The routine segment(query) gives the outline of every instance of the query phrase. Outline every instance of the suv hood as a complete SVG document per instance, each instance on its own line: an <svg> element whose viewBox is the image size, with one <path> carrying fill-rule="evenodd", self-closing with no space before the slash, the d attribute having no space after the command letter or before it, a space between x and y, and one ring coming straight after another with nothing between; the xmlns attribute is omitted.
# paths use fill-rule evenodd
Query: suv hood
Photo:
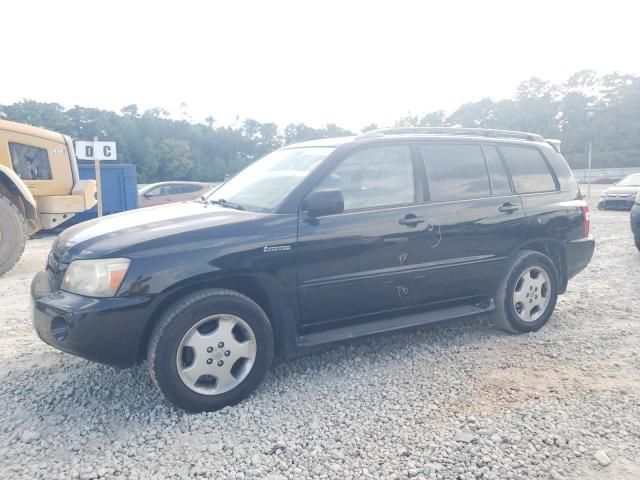
<svg viewBox="0 0 640 480"><path fill-rule="evenodd" d="M264 215L200 202L184 202L163 205L119 213L81 223L64 230L56 240L52 249L58 258L65 263L76 258L99 258L103 256L111 256L130 247L161 239L199 230L204 230L253 220Z"/></svg>

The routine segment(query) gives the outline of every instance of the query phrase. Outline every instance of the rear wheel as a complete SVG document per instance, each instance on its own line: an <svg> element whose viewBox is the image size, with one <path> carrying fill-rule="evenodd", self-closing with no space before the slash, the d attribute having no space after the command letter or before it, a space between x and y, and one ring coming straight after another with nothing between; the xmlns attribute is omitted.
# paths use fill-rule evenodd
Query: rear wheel
<svg viewBox="0 0 640 480"><path fill-rule="evenodd" d="M20 258L25 248L27 237L27 227L24 217L12 201L0 194L0 276L11 269Z"/></svg>
<svg viewBox="0 0 640 480"><path fill-rule="evenodd" d="M498 289L496 296L496 309L493 315L496 324L501 328L512 333L527 332L538 330L548 321L552 314L557 300L558 290L558 273L552 261L544 254L528 250L521 250L515 257Z"/></svg>
<svg viewBox="0 0 640 480"><path fill-rule="evenodd" d="M239 402L251 393L263 379L273 359L274 341L270 323L264 311L251 299L234 291L222 289L210 289L191 294L176 303L163 315L151 336L148 352L149 366L153 380L169 400L183 409L196 412L216 410Z"/></svg>

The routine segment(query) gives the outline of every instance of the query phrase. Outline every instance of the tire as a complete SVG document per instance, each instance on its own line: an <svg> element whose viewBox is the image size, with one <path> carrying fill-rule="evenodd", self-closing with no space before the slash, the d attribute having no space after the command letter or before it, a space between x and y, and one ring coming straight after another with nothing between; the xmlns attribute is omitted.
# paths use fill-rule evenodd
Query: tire
<svg viewBox="0 0 640 480"><path fill-rule="evenodd" d="M148 347L148 362L151 376L162 393L176 406L191 412L213 411L239 402L248 396L263 380L272 362L274 354L273 330L265 312L251 299L235 291L224 289L208 289L193 293L176 302L163 314L151 335Z"/></svg>
<svg viewBox="0 0 640 480"><path fill-rule="evenodd" d="M528 250L521 250L514 257L496 293L496 308L492 316L497 326L511 333L524 333L538 330L548 321L552 314L556 304L558 293L559 277L557 269L549 257L539 252Z"/></svg>
<svg viewBox="0 0 640 480"><path fill-rule="evenodd" d="M0 275L4 274L12 268L20 258L25 248L27 237L27 227L25 219L18 208L7 197L0 195Z"/></svg>
<svg viewBox="0 0 640 480"><path fill-rule="evenodd" d="M640 252L640 238L636 237L634 238L636 247Z"/></svg>

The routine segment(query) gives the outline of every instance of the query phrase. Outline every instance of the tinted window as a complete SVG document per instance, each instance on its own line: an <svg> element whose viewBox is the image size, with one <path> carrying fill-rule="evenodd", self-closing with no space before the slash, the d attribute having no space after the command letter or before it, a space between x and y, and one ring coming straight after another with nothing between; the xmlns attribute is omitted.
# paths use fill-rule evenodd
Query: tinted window
<svg viewBox="0 0 640 480"><path fill-rule="evenodd" d="M171 190L171 194L183 194L192 193L197 191L201 188L200 187L196 185L174 185Z"/></svg>
<svg viewBox="0 0 640 480"><path fill-rule="evenodd" d="M491 195L489 180L483 154L480 146L473 145L423 144L421 148L427 171L430 200L435 201L441 201L483 197L487 197Z"/></svg>
<svg viewBox="0 0 640 480"><path fill-rule="evenodd" d="M512 193L511 188L507 174L497 149L495 146L485 146L484 148L485 158L490 177L492 191L493 195L507 195Z"/></svg>
<svg viewBox="0 0 640 480"><path fill-rule="evenodd" d="M410 149L408 146L387 146L389 147L372 148L361 151L344 160L318 187L319 190L332 189L339 189L343 194L344 198L345 210L397 205L412 203L415 201L413 167Z"/></svg>
<svg viewBox="0 0 640 480"><path fill-rule="evenodd" d="M551 191L556 190L556 184L544 158L540 152L535 148L512 146L500 146L513 180L515 188L518 193L529 193Z"/></svg>
<svg viewBox="0 0 640 480"><path fill-rule="evenodd" d="M167 195L171 193L171 188L173 187L166 185L162 185L164 186L159 186L154 188L150 190L145 194L148 196L154 196Z"/></svg>
<svg viewBox="0 0 640 480"><path fill-rule="evenodd" d="M182 189L181 193L193 193L199 191L202 187L199 185L186 185L182 187Z"/></svg>
<svg viewBox="0 0 640 480"><path fill-rule="evenodd" d="M47 150L42 148L16 143L9 142L9 146L10 154L14 170L19 177L24 180L50 180L52 177Z"/></svg>

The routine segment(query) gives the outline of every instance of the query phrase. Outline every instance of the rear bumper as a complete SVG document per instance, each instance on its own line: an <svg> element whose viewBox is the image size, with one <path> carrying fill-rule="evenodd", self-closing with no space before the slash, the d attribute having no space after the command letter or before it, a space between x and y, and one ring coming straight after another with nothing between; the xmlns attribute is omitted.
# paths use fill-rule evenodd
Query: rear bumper
<svg viewBox="0 0 640 480"><path fill-rule="evenodd" d="M595 247L595 241L592 236L582 238L565 242L565 251L567 267L567 279L571 278L584 269L590 261L593 255Z"/></svg>
<svg viewBox="0 0 640 480"><path fill-rule="evenodd" d="M120 367L129 367L137 363L139 350L150 314L149 299L142 297L92 298L61 291L52 291L47 272L39 272L34 278L31 285L31 303L32 321L37 334L43 341L60 350L91 360Z"/></svg>

